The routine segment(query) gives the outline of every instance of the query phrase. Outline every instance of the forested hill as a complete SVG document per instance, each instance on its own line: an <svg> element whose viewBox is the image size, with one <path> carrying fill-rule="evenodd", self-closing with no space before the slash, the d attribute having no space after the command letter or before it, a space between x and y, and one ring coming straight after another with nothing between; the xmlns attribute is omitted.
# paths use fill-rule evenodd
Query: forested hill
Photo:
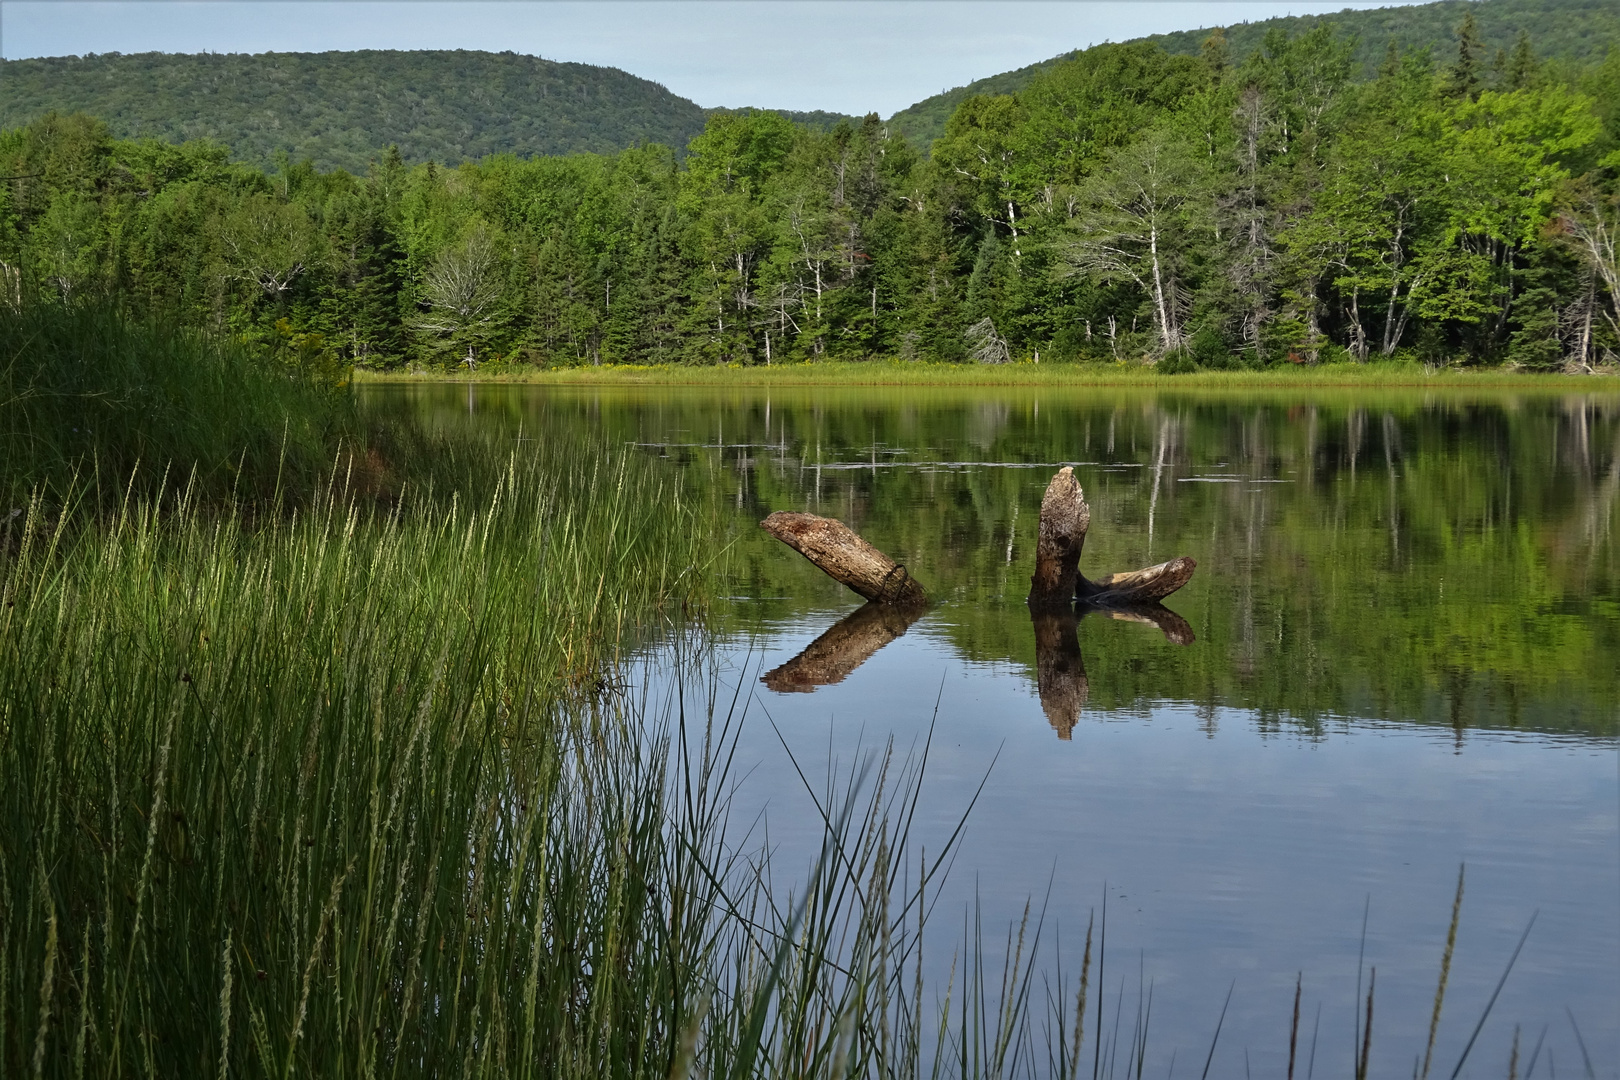
<svg viewBox="0 0 1620 1080"><path fill-rule="evenodd" d="M1224 27L1227 50L1235 63L1259 49L1265 36L1276 29L1291 39L1328 20L1342 32L1358 39L1355 57L1364 76L1371 76L1393 38L1402 49L1433 47L1438 54L1450 52L1456 28L1467 10L1474 10L1484 45L1492 57L1510 52L1521 30L1530 34L1543 58L1588 61L1600 60L1612 45L1620 42L1620 6L1612 0L1443 0L1431 4L1363 10L1348 9L1332 15L1282 17ZM1037 73L1077 54L1069 52L1030 66L991 76L927 98L893 115L888 125L924 147L944 133L946 121L963 100L973 95L1014 93L1026 87ZM1173 54L1197 56L1213 28L1202 28L1141 38Z"/></svg>
<svg viewBox="0 0 1620 1080"><path fill-rule="evenodd" d="M379 150L396 143L405 162L459 162L503 151L528 156L588 151L611 152L648 141L681 148L704 128L705 110L658 84L616 69L553 61L508 52L367 50L352 52L183 55L155 53L0 61L0 127L18 127L50 111L88 113L106 121L115 135L126 138L154 137L171 142L209 138L231 147L238 160L266 166L283 150L294 160L311 159L319 167L363 172Z"/></svg>
<svg viewBox="0 0 1620 1080"><path fill-rule="evenodd" d="M0 310L104 298L233 335L295 365L452 368L463 364L774 363L882 358L1163 365L1159 371L1376 360L1568 370L1620 366L1620 47L1589 63L1545 61L1533 33L1517 39L1499 67L1469 7L1445 46L1394 52L1368 77L1356 61L1358 42L1325 21L1291 37L1279 32L1249 57L1174 55L1149 42L1097 46L1041 72L1017 95L966 98L926 157L874 116L822 129L764 110L713 111L681 157L667 144L566 155L496 153L448 167L385 153L364 173L233 163L223 143L118 140L94 117L59 114L0 132Z"/></svg>

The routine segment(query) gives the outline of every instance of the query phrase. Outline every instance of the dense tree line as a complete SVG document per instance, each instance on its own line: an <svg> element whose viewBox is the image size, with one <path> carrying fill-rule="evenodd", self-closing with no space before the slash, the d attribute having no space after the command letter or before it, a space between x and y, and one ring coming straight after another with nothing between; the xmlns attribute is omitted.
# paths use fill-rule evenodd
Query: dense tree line
<svg viewBox="0 0 1620 1080"><path fill-rule="evenodd" d="M1261 47L1268 34L1279 31L1289 37L1298 37L1329 21L1356 40L1351 57L1358 77L1372 77L1381 65L1388 42L1392 40L1403 50L1448 50L1457 27L1469 12L1474 12L1480 41L1493 64L1504 65L1521 33L1533 34L1541 56L1581 64L1601 61L1611 43L1620 37L1620 9L1610 0L1438 0L1430 3L1346 10L1330 15L1285 16L1227 26L1221 31L1233 53L1243 57ZM1068 53L1020 69L999 73L932 96L903 109L888 120L890 128L926 145L941 135L950 116L966 97L984 94L1011 94L1023 91L1039 73L1074 56ZM1139 39L1175 55L1199 56L1210 29L1173 31Z"/></svg>
<svg viewBox="0 0 1620 1080"><path fill-rule="evenodd" d="M1020 94L967 98L927 157L872 116L818 131L769 112L715 113L681 158L664 146L528 160L501 154L451 169L381 154L363 176L288 163L270 173L234 164L216 143L119 142L89 118L53 116L0 136L0 271L9 303L105 291L281 348L304 363L414 364L668 362L747 364L828 359L1164 361L1170 369L1390 356L1546 368L1602 363L1620 354L1620 48L1598 65L1545 65L1526 36L1497 64L1468 17L1447 59L1392 46L1374 77L1357 78L1354 41L1324 23L1293 39L1274 32L1255 53L1236 59L1218 34L1193 58L1142 43L1096 47L1042 73Z"/></svg>
<svg viewBox="0 0 1620 1080"><path fill-rule="evenodd" d="M406 162L458 162L505 151L523 156L616 151L645 141L680 146L703 129L705 110L659 84L615 69L505 52L360 50L344 52L235 54L109 54L0 61L0 126L19 126L51 113L85 112L107 121L115 136L176 142L207 138L226 144L238 160L273 168L278 154L314 161L318 168L363 172L379 147L395 143Z"/></svg>

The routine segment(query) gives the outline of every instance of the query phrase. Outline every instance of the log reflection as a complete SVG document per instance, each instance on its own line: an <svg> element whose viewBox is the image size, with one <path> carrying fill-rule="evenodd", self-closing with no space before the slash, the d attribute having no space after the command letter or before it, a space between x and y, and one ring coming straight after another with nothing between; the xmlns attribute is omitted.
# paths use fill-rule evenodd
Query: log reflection
<svg viewBox="0 0 1620 1080"><path fill-rule="evenodd" d="M1169 642L1187 646L1197 640L1193 630L1184 618L1159 604L1101 605L1082 602L1067 610L1031 610L1037 657L1037 687L1042 708L1060 740L1070 740L1089 693L1089 684L1078 639L1078 624L1086 614L1097 613L1111 619L1145 624L1160 630Z"/></svg>
<svg viewBox="0 0 1620 1080"><path fill-rule="evenodd" d="M1190 645L1197 639L1190 625L1183 617L1157 603L1113 606L1081 603L1079 607L1082 613L1093 611L1115 620L1135 622L1152 626L1160 630L1168 641L1180 645Z"/></svg>
<svg viewBox="0 0 1620 1080"><path fill-rule="evenodd" d="M839 683L881 648L902 635L927 609L926 605L903 605L890 603L868 602L830 628L789 661L764 675L761 680L769 689L782 693L810 693L818 687Z"/></svg>

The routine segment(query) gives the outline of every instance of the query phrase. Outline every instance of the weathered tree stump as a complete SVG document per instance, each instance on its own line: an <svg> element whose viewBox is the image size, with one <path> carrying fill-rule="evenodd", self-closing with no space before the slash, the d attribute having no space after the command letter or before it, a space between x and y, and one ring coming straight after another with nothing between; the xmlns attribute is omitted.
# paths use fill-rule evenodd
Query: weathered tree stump
<svg viewBox="0 0 1620 1080"><path fill-rule="evenodd" d="M927 592L909 574L903 564L896 563L840 521L806 513L776 512L760 523L762 528L797 551L819 569L866 599L877 603L910 606L927 605Z"/></svg>
<svg viewBox="0 0 1620 1080"><path fill-rule="evenodd" d="M884 646L903 635L926 610L926 606L869 602L832 626L792 659L764 675L760 680L770 689L783 693L810 693L818 687L839 683Z"/></svg>
<svg viewBox="0 0 1620 1080"><path fill-rule="evenodd" d="M1037 539L1036 567L1027 601L1032 610L1052 610L1077 599L1096 605L1119 606L1156 602L1185 585L1197 567L1194 559L1185 556L1142 570L1114 573L1092 582L1079 572L1078 564L1090 522L1090 511L1079 483L1074 479L1072 468L1065 466L1053 477L1043 498Z"/></svg>
<svg viewBox="0 0 1620 1080"><path fill-rule="evenodd" d="M1054 610L1069 605L1076 595L1079 577L1078 566L1089 524L1090 512L1079 483L1075 480L1072 467L1064 466L1053 478L1043 496L1037 534L1036 567L1027 601L1030 607L1037 610Z"/></svg>

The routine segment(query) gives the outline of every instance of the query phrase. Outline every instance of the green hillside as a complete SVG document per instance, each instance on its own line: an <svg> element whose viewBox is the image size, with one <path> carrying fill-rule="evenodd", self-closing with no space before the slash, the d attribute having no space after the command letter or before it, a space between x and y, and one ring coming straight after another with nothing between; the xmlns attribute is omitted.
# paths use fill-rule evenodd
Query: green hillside
<svg viewBox="0 0 1620 1080"><path fill-rule="evenodd" d="M50 111L88 113L106 121L119 138L153 137L172 142L209 137L231 147L238 159L263 166L285 151L295 160L310 158L320 167L363 171L379 149L396 143L407 162L458 162L502 151L527 156L589 151L610 152L648 141L680 148L704 127L705 110L659 85L616 69L553 61L508 52L367 50L352 52L181 55L154 53L0 61L0 129L23 125Z"/></svg>
<svg viewBox="0 0 1620 1080"><path fill-rule="evenodd" d="M1359 39L1357 57L1365 74L1371 75L1392 38L1403 48L1432 46L1441 51L1448 50L1466 10L1474 9L1483 40L1491 54L1511 49L1521 29L1531 34L1537 53L1545 59L1597 60L1620 40L1620 6L1612 0L1442 0L1432 4L1362 10L1347 9L1334 15L1282 17L1224 27L1229 54L1236 62L1255 50L1269 31L1277 29L1292 37L1327 19ZM1040 70L1076 55L1072 51L1026 67L994 75L925 99L890 117L889 126L926 146L943 133L947 119L964 98L982 94L1008 94L1023 89ZM1196 55L1214 28L1208 27L1145 37L1173 54Z"/></svg>

